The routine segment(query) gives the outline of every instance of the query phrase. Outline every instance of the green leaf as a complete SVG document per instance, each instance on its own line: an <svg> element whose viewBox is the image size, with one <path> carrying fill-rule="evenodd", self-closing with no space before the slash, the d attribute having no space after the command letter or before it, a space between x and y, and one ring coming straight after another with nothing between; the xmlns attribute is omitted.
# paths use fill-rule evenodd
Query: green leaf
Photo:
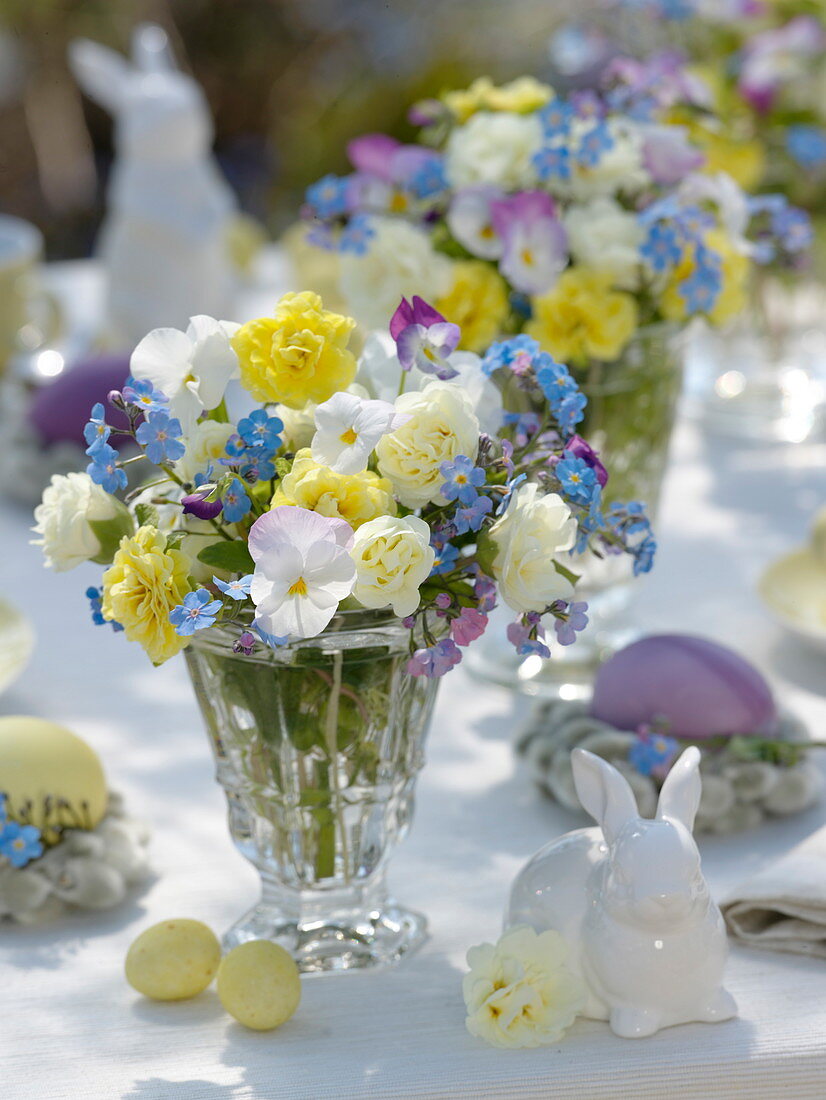
<svg viewBox="0 0 826 1100"><path fill-rule="evenodd" d="M181 546L183 541L186 536L186 532L181 530L177 530L169 533L166 539L166 550L172 550L179 549Z"/></svg>
<svg viewBox="0 0 826 1100"><path fill-rule="evenodd" d="M139 526L149 525L157 527L159 524L159 514L157 508L151 504L142 502L135 505L135 512Z"/></svg>
<svg viewBox="0 0 826 1100"><path fill-rule="evenodd" d="M568 580L571 584L576 585L580 578L580 575L575 573L566 567L562 565L554 558L553 563L554 567L557 572Z"/></svg>
<svg viewBox="0 0 826 1100"><path fill-rule="evenodd" d="M224 540L210 544L203 548L197 555L199 561L211 567L233 573L248 574L254 570L254 563L244 542L235 540L231 541Z"/></svg>

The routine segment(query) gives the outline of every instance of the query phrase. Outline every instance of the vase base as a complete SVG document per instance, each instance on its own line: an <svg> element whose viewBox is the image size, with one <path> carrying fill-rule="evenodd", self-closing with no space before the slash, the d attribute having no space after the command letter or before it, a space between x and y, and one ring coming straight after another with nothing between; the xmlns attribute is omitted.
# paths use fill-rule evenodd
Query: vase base
<svg viewBox="0 0 826 1100"><path fill-rule="evenodd" d="M223 935L222 944L225 952L246 941L264 939L278 943L291 953L302 973L313 973L389 967L394 965L405 955L417 949L427 937L427 921L425 915L390 902L380 907L361 913L329 914L325 919L296 921L277 909L262 902L249 911Z"/></svg>

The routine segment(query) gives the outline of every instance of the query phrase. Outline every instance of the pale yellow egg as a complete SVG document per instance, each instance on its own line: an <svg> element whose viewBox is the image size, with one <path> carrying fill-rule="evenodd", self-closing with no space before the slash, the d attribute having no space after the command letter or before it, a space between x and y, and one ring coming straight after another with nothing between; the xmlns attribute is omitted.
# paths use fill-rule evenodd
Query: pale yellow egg
<svg viewBox="0 0 826 1100"><path fill-rule="evenodd" d="M301 989L298 969L291 955L281 946L266 940L258 940L241 944L230 951L221 962L217 980L217 992L226 1011L244 1026L256 1030L270 1030L281 1025L293 1015L300 1003Z"/></svg>
<svg viewBox="0 0 826 1100"><path fill-rule="evenodd" d="M105 813L108 799L104 772L99 758L92 748L66 728L37 717L9 716L0 718L0 793L6 794L8 815L26 821L44 830L47 838L55 826L94 828L99 824Z"/></svg>
<svg viewBox="0 0 826 1100"><path fill-rule="evenodd" d="M218 969L221 958L221 947L215 935L203 922L190 919L173 919L153 925L138 936L129 949L125 963L126 978L132 987L149 998L162 1001L181 1000L196 996L210 984Z"/></svg>

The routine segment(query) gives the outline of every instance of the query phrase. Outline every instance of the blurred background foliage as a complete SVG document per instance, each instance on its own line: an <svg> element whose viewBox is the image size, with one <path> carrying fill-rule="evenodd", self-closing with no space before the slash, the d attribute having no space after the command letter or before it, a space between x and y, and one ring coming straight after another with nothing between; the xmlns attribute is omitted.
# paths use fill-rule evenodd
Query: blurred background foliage
<svg viewBox="0 0 826 1100"><path fill-rule="evenodd" d="M66 64L67 43L82 35L127 53L132 28L144 19L160 23L171 37L180 66L194 75L206 92L215 122L217 156L244 209L276 234L296 217L306 185L326 172L346 170L345 142L359 133L380 129L405 139L413 134L404 116L415 99L466 84L481 73L502 80L527 72L546 76L549 36L566 11L545 0L277 0L0 0L0 211L33 220L44 232L50 259L88 255L102 214L102 198L112 154L112 121L106 113L82 97Z"/></svg>

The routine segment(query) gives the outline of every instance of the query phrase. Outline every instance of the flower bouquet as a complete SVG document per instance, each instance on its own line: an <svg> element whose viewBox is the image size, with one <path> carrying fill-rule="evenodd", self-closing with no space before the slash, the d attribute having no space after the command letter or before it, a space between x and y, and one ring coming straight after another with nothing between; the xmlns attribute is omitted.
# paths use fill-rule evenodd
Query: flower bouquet
<svg viewBox="0 0 826 1100"><path fill-rule="evenodd" d="M100 587L88 590L94 620L140 643L155 664L184 651L214 748L235 842L262 874L262 901L228 933L227 943L270 936L290 946L304 969L339 969L393 960L422 938L424 920L387 899L383 873L391 848L408 827L416 774L438 681L484 631L498 597L514 612L508 635L521 654L547 655L542 618L566 644L588 623L570 563L571 551L631 555L640 571L650 568L655 545L641 504L602 504L608 472L576 429L587 403L567 368L530 342L509 347L509 369L519 391L547 408L534 432L506 413L490 376L492 360L459 350L461 329L420 298L401 301L384 336L371 338L358 362L347 345L356 321L325 310L316 294L285 294L272 315L236 325L196 316L186 332L158 329L140 341L131 358L131 378L107 403L125 417L139 455L121 462L112 445L108 409L96 404L87 428L88 472L54 479L36 513L38 538L52 567L65 570L88 558L107 566ZM142 461L155 470L146 484L121 500L127 464ZM237 376L246 410L240 418L228 415L227 386Z"/></svg>

